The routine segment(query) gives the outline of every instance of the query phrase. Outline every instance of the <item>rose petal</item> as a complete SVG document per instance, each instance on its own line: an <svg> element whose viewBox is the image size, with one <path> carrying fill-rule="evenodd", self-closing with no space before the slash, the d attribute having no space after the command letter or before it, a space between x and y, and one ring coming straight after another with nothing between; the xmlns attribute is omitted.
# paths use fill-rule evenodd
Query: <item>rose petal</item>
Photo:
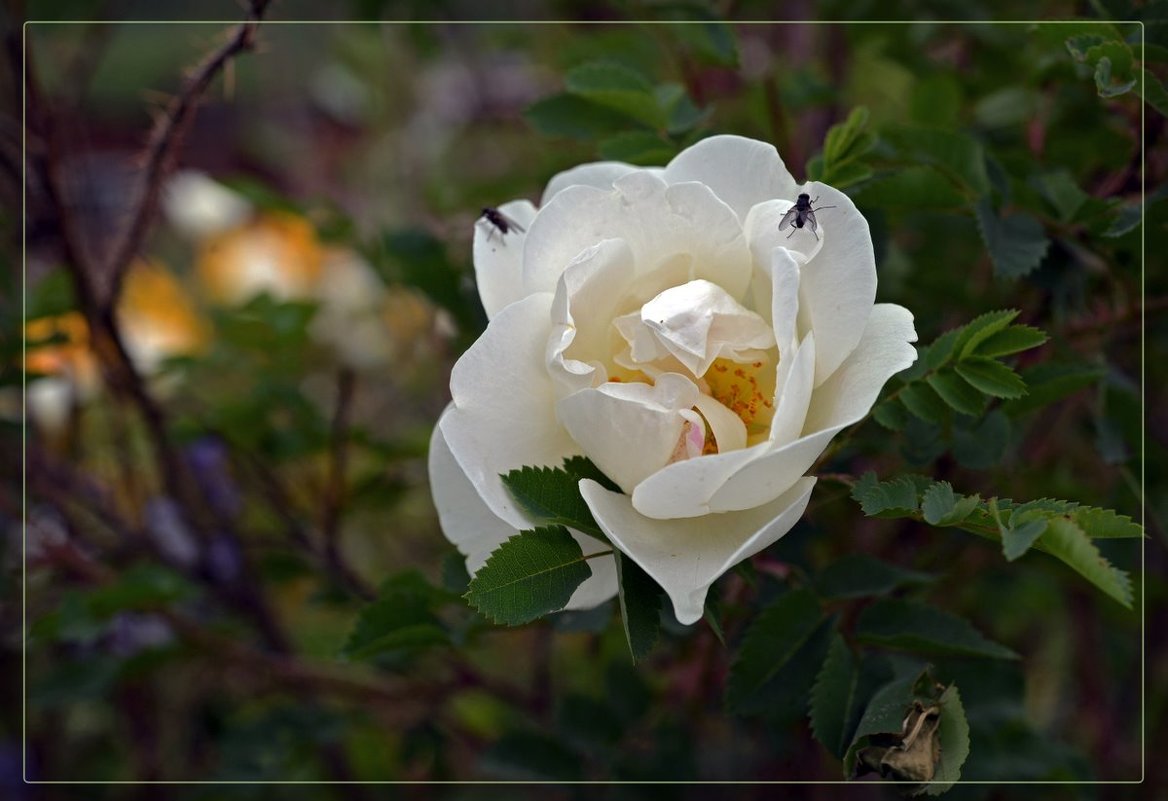
<svg viewBox="0 0 1168 801"><path fill-rule="evenodd" d="M435 426L431 439L428 465L431 490L443 532L466 558L467 570L472 576L486 562L492 552L518 531L493 514L454 457L439 426ZM592 575L576 589L565 609L590 608L614 596L618 590L614 559L608 555L588 560ZM580 532L570 530L586 555L609 549L608 545Z"/></svg>
<svg viewBox="0 0 1168 801"><path fill-rule="evenodd" d="M756 264L769 264L773 252L779 248L788 250L800 264L806 264L820 252L829 233L823 229L823 220L818 218L819 231L814 235L808 227L801 229L793 226L780 232L779 224L794 204L795 197L772 200L758 205L751 209L744 226L753 256Z"/></svg>
<svg viewBox="0 0 1168 801"><path fill-rule="evenodd" d="M847 195L825 184L809 183L800 190L818 198L817 206L835 206L817 216L823 228L821 232L822 246L818 253L801 268L800 295L800 314L806 314L809 325L816 335L816 365L815 386L820 386L839 366L859 343L875 298L877 280L873 247L867 221Z"/></svg>
<svg viewBox="0 0 1168 801"><path fill-rule="evenodd" d="M890 304L877 304L873 309L859 346L829 380L814 391L803 427L804 436L751 462L726 481L711 499L709 505L713 511L745 509L764 503L782 492L811 467L835 434L863 418L870 410L880 390L889 378L915 361L917 351L908 343L916 339L911 314L904 308Z"/></svg>
<svg viewBox="0 0 1168 801"><path fill-rule="evenodd" d="M530 527L531 521L518 509L498 476L526 465L560 465L564 457L581 452L556 419L554 386L545 367L545 348L551 331L550 312L553 296L547 292L526 297L503 308L480 337L455 364L451 376L452 406L439 422L452 453L493 512L516 528Z"/></svg>
<svg viewBox="0 0 1168 801"><path fill-rule="evenodd" d="M812 394L815 362L815 348L814 333L809 333L794 353L780 365L776 408L769 436L771 442L779 447L795 440L803 430Z"/></svg>
<svg viewBox="0 0 1168 801"><path fill-rule="evenodd" d="M558 193L569 186L582 185L606 190L610 189L616 179L639 168L626 163L614 161L603 161L580 165L558 173L547 184L540 202L541 207L546 205Z"/></svg>
<svg viewBox="0 0 1168 801"><path fill-rule="evenodd" d="M492 319L503 307L529 294L522 291L522 267L525 232L514 230L504 234L488 221L481 219L474 224L473 259L478 292L488 319ZM497 210L527 230L536 216L536 207L528 200L515 200L499 206Z"/></svg>
<svg viewBox="0 0 1168 801"><path fill-rule="evenodd" d="M689 625L701 618L708 587L728 569L772 544L793 527L806 507L815 479L807 478L800 481L786 493L768 504L751 510L702 519L662 521L644 517L635 510L628 496L606 490L598 483L585 479L580 482L581 493L597 521L614 545L646 571L669 595L679 622Z"/></svg>
<svg viewBox="0 0 1168 801"><path fill-rule="evenodd" d="M872 309L858 345L828 380L815 390L804 428L805 432L848 426L860 420L869 412L881 389L890 377L911 365L917 359L917 351L910 343L917 341L912 313L896 304L875 304ZM816 348L820 344L816 331Z"/></svg>
<svg viewBox="0 0 1168 801"><path fill-rule="evenodd" d="M638 512L647 517L665 519L700 517L710 513L710 500L714 494L727 480L753 461L765 455L772 447L768 441L743 449L706 455L699 458L675 462L666 466L649 476L632 490L632 504Z"/></svg>
<svg viewBox="0 0 1168 801"><path fill-rule="evenodd" d="M776 198L794 200L797 193L795 181L785 166L776 149L768 143L733 135L720 135L704 139L681 152L666 166L664 175L666 182L671 184L694 181L704 184L733 209L740 220L745 221L750 210L756 204Z"/></svg>
<svg viewBox="0 0 1168 801"><path fill-rule="evenodd" d="M722 287L730 296L741 298L749 285L751 264L741 226L733 212L706 187L695 183L668 186L647 170L637 170L617 179L610 191L575 184L560 191L540 211L530 228L524 246L523 283L526 292L553 291L562 272L582 251L606 239L624 239L633 253L636 272L627 278L631 283L664 266L685 265L688 275L670 275L674 284L702 277ZM667 287L661 286L652 291L641 303ZM676 260L682 254L689 260Z"/></svg>
<svg viewBox="0 0 1168 801"><path fill-rule="evenodd" d="M680 412L692 409L700 394L696 385L686 377L675 373L665 373L652 385L641 383L608 383L594 389L584 389L560 400L556 407L561 423L586 455L614 482L629 491L644 478L660 469L669 462L683 433L686 419Z"/></svg>

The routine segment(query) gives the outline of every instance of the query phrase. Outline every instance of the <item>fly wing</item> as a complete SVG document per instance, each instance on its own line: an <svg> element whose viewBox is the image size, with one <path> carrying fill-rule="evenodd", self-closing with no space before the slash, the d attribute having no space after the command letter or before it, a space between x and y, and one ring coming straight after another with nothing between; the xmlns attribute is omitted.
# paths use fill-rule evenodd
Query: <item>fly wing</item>
<svg viewBox="0 0 1168 801"><path fill-rule="evenodd" d="M517 231L521 233L525 233L525 228L520 225L514 220L500 211L496 210L495 212L502 221L506 224L508 231L513 230Z"/></svg>
<svg viewBox="0 0 1168 801"><path fill-rule="evenodd" d="M778 230L780 231L784 230L794 224L795 220L799 213L797 207L790 208L783 217L778 226Z"/></svg>
<svg viewBox="0 0 1168 801"><path fill-rule="evenodd" d="M807 211L804 215L804 221L806 226L810 228L813 233L817 233L817 220L813 211Z"/></svg>

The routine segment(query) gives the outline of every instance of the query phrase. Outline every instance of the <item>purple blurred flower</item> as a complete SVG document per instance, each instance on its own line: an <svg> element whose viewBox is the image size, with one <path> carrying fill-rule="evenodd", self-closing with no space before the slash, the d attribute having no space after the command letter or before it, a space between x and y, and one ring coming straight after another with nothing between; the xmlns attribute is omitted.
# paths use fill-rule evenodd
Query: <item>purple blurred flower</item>
<svg viewBox="0 0 1168 801"><path fill-rule="evenodd" d="M199 548L175 503L167 497L160 496L151 499L146 503L144 511L144 521L149 535L164 558L174 565L188 569L194 567L199 558Z"/></svg>
<svg viewBox="0 0 1168 801"><path fill-rule="evenodd" d="M230 475L230 469L227 449L222 441L214 437L203 437L186 447L186 457L193 470L195 478L209 503L215 511L227 517L234 517L241 511L242 503L238 490Z"/></svg>

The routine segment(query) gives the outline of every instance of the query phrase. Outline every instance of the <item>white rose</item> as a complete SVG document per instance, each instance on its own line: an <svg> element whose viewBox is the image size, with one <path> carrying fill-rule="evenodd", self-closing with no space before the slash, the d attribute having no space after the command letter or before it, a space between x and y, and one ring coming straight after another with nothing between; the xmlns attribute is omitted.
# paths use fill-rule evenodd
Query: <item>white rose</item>
<svg viewBox="0 0 1168 801"><path fill-rule="evenodd" d="M560 466L566 456L584 454L624 491L614 493L587 479L579 483L584 500L613 545L643 568L667 593L682 624L700 619L708 587L725 571L775 542L795 524L805 508L816 479L804 476L836 433L866 416L887 379L915 361L913 315L899 305L875 304L876 272L869 227L848 196L825 184L797 185L771 144L734 136L716 136L687 148L663 169L643 169L612 162L583 165L553 177L538 209L523 200L499 208L527 231L502 234L483 221L475 225L474 260L479 292L491 323L455 365L451 377L452 402L441 417L431 442L430 475L441 526L474 573L504 540L533 524L508 494L499 475L526 465ZM594 574L572 596L567 608L591 607L616 593L614 561L606 556L588 560ZM804 191L826 209L818 214L818 239L809 227L779 231L780 220ZM609 549L606 544L575 533L587 556Z"/></svg>

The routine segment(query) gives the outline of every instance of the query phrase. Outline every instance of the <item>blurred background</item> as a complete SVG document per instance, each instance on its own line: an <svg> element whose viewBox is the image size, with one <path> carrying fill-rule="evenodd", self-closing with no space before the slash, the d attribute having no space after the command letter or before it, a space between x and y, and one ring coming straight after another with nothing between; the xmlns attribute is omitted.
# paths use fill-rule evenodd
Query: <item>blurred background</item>
<svg viewBox="0 0 1168 801"><path fill-rule="evenodd" d="M253 44L213 78L150 197L142 189L151 133L203 57L223 45L247 9L237 3L69 1L8 6L2 126L4 283L0 296L0 525L5 531L0 779L6 798L34 797L20 782L24 724L30 780L838 780L841 764L810 737L804 685L763 717L729 716L723 706L724 679L744 624L791 570L816 571L842 555L860 552L939 577L920 592L1023 655L1016 665L953 660L972 725L973 749L962 778L1002 783L956 787L949 798L1022 798L1008 781L1139 779L1145 742L1152 745L1145 787L1066 786L1067 797L1134 797L1166 780L1153 746L1165 736L1163 396L1165 97L1130 77L1166 75L1165 4L1040 2L1010 12L1087 23L878 23L879 19L991 18L992 3L783 3L790 18L854 20L840 25L743 23L772 15L770 3L516 3L489 10L517 22L454 24L483 17L482 3L272 2ZM667 622L664 642L634 667L612 605L515 629L494 628L464 606L465 568L438 528L425 473L428 434L447 401L450 366L487 323L474 291L469 245L480 208L538 194L556 171L602 158L657 165L707 133L735 133L773 142L798 181L815 177L847 188L873 227L882 300L908 306L924 343L988 310L1014 307L1053 338L1029 363L1061 382L1049 405L1001 404L969 430L861 424L827 467L842 472L923 472L984 495L1068 498L1139 517L1147 491L1147 582L1138 542L1100 543L1147 596L1147 624L1039 553L1006 564L996 546L955 530L864 518L845 490L821 485L803 522L750 569L720 580L722 630ZM84 797L264 797L264 786L86 788ZM620 65L631 101L623 111L580 86L578 68L594 62ZM866 140L846 161L825 159L824 136L861 106ZM311 788L311 797L362 798L367 788ZM1118 38L1103 79L1095 46ZM69 787L38 787L37 798L78 798ZM141 232L127 240L125 224L147 201ZM987 212L1010 246L987 241ZM125 23L125 19L218 20L214 23ZM653 788L631 786L603 792L637 798ZM840 787L788 788L832 799ZM21 58L29 68L22 128ZM893 788L846 788L877 799Z"/></svg>

